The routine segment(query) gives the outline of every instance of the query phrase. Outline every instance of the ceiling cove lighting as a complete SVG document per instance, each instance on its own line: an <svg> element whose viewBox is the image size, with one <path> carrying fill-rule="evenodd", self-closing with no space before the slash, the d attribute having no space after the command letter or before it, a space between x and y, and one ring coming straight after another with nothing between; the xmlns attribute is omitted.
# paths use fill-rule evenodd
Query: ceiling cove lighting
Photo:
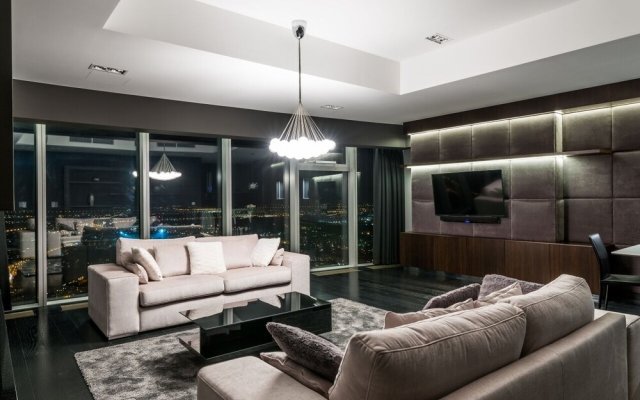
<svg viewBox="0 0 640 400"><path fill-rule="evenodd" d="M435 33L431 35L426 37L426 39L440 45L444 43L445 42L452 40L451 39L443 35L438 33Z"/></svg>
<svg viewBox="0 0 640 400"><path fill-rule="evenodd" d="M298 105L294 113L291 117L280 137L272 139L269 146L270 151L278 154L279 156L296 159L305 159L314 158L327 153L335 148L335 142L331 140L326 139L309 114L303 107L301 97L301 50L300 41L304 37L306 26L306 22L301 20L294 20L292 24L293 33L298 41L298 83L299 88Z"/></svg>
<svg viewBox="0 0 640 400"><path fill-rule="evenodd" d="M149 178L154 180L167 181L176 179L181 177L182 173L177 171L173 165L170 161L166 154L166 149L164 149L162 155L160 159L149 172Z"/></svg>
<svg viewBox="0 0 640 400"><path fill-rule="evenodd" d="M128 71L124 69L120 69L112 67L103 66L95 64L90 64L89 68L87 69L103 72L115 74L120 75L125 75Z"/></svg>

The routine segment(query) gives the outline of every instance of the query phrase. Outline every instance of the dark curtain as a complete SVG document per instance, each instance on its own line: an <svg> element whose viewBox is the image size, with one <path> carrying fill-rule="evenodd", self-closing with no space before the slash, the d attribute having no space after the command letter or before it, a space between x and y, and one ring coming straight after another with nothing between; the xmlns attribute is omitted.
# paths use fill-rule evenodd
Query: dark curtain
<svg viewBox="0 0 640 400"><path fill-rule="evenodd" d="M394 264L399 262L399 237L404 228L404 184L403 157L402 150L392 149L376 149L374 154L373 171L374 180L373 186L374 225L373 262L377 264Z"/></svg>

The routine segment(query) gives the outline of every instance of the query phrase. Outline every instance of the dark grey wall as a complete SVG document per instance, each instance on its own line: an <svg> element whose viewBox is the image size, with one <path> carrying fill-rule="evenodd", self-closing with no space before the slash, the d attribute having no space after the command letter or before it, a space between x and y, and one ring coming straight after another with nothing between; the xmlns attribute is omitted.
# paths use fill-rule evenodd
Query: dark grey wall
<svg viewBox="0 0 640 400"><path fill-rule="evenodd" d="M39 121L53 121L135 129L156 132L180 132L238 138L267 139L279 136L291 115L286 114L167 100L65 87L24 81L14 81L14 117ZM313 118L324 133L341 145L376 147L407 147L406 139L401 125L384 124L323 118Z"/></svg>
<svg viewBox="0 0 640 400"><path fill-rule="evenodd" d="M12 160L13 154L12 111L12 62L11 21L11 0L0 1L0 210L13 210L13 164Z"/></svg>

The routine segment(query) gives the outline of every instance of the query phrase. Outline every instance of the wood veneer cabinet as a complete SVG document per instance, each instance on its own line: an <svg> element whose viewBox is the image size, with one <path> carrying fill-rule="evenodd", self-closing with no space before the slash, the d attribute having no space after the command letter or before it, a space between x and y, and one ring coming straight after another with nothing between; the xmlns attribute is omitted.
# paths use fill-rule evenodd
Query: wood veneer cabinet
<svg viewBox="0 0 640 400"><path fill-rule="evenodd" d="M586 244L552 243L473 237L438 235L421 233L403 232L400 238L400 253L401 264L420 268L481 277L487 274L495 273L534 282L547 283L564 273L582 277L588 282L593 293L599 293L599 268L591 247Z"/></svg>

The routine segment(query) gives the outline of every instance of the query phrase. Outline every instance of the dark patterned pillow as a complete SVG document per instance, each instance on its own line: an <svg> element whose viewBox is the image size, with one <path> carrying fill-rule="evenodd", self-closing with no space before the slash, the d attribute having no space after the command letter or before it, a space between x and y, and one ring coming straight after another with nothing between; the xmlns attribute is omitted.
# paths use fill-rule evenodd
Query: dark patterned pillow
<svg viewBox="0 0 640 400"><path fill-rule="evenodd" d="M268 322L266 327L269 332L282 351L292 360L304 367L333 382L337 374L343 355L343 351L337 346L325 339L302 329L278 323Z"/></svg>
<svg viewBox="0 0 640 400"><path fill-rule="evenodd" d="M441 295L431 298L423 308L423 310L435 308L446 308L454 304L470 299L477 300L480 290L480 284L475 283L455 289Z"/></svg>
<svg viewBox="0 0 640 400"><path fill-rule="evenodd" d="M479 293L479 298L483 298L491 293L492 293L509 286L517 282L519 283L522 293L525 294L535 291L543 287L545 285L537 283L524 281L502 275L494 274L490 274L484 276Z"/></svg>

